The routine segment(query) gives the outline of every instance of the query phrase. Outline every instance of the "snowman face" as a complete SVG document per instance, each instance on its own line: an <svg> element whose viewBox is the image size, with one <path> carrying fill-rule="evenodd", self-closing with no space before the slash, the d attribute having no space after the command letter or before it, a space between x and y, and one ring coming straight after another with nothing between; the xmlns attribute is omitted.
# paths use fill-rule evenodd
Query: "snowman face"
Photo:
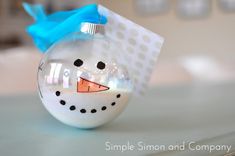
<svg viewBox="0 0 235 156"><path fill-rule="evenodd" d="M93 82L84 78L82 76L78 78L77 87L77 92L80 93L88 93L104 91L109 89L109 87L107 86L105 86L96 82ZM75 59L74 65L77 67L81 67L83 65L83 61L81 59L77 59L76 61ZM100 61L97 64L97 68L101 70L104 70L106 65L105 64L104 62Z"/></svg>
<svg viewBox="0 0 235 156"><path fill-rule="evenodd" d="M106 62L92 57L90 58L78 57L76 58L69 56L69 58L61 59L52 59L48 57L44 59L39 67L38 77L39 87L39 92L43 103L47 110L56 118L66 124L81 128L91 128L99 126L110 121L120 114L125 107L129 99L131 92L131 83L126 71L113 62Z"/></svg>

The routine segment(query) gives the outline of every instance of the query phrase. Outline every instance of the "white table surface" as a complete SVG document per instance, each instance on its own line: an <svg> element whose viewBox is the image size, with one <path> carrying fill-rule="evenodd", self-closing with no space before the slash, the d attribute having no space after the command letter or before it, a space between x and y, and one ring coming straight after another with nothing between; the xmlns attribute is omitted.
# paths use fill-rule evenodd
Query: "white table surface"
<svg viewBox="0 0 235 156"><path fill-rule="evenodd" d="M97 129L89 130L82 130L66 126L55 119L47 112L41 103L37 94L29 95L5 96L0 96L0 156L24 156L28 155L39 156L56 156L79 155L83 156L88 155L98 155L102 156L109 155L145 155L149 156L178 155L210 155L205 151L197 152L188 150L180 151L151 151L147 150L143 151L138 150L122 152L116 150L112 151L105 150L105 142L109 141L114 144L125 144L129 141L130 143L135 145L140 141L150 145L171 145L180 144L184 141L196 141L200 144L227 144L232 145L232 150L235 151L235 83L229 83L217 85L190 85L170 87L159 87L149 89L145 96L140 98L133 98L126 110L115 120L111 123ZM211 155L224 155L226 151L212 152Z"/></svg>

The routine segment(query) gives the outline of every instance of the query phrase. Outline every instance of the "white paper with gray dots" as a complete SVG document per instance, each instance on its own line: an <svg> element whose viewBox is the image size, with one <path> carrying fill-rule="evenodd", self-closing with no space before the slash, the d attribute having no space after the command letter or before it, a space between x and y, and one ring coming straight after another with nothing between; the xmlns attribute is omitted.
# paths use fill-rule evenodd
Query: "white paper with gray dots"
<svg viewBox="0 0 235 156"><path fill-rule="evenodd" d="M134 81L134 94L139 95L144 93L150 79L151 74L161 49L164 39L160 36L125 18L119 15L100 5L99 6L99 12L104 15L108 18L108 22L105 27L106 35L109 38L118 45L119 48L117 49L116 53L120 53L120 55L114 55L114 57L120 57L118 58L113 58L117 61L126 68L127 68L131 75Z"/></svg>

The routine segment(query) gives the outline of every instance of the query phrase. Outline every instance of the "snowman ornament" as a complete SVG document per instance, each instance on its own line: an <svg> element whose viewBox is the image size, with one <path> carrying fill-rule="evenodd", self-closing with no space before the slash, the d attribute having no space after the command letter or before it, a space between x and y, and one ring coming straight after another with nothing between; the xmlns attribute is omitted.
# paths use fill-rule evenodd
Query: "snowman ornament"
<svg viewBox="0 0 235 156"><path fill-rule="evenodd" d="M69 11L56 12L50 15L45 15L43 6L24 3L24 9L34 18L36 22L27 28L28 34L32 37L37 48L44 53L43 57L38 68L38 92L44 106L56 119L68 125L75 127L88 129L97 127L109 122L118 116L124 109L133 93L142 93L145 88L150 76L155 61L160 51L161 46L163 43L163 38L124 18L102 6L98 6L95 4L88 5L81 8ZM110 15L107 17L103 14Z"/></svg>
<svg viewBox="0 0 235 156"><path fill-rule="evenodd" d="M38 88L41 99L46 109L56 118L66 124L80 128L93 128L104 124L110 121L119 115L123 110L127 104L132 91L132 81L128 72L128 71L118 65L118 63L108 57L96 55L95 49L101 45L107 44L108 48L110 44L103 38L104 29L104 25L89 23L82 23L81 30L84 36L78 40L74 39L70 35L69 40L64 40L48 49L41 62L38 71Z"/></svg>

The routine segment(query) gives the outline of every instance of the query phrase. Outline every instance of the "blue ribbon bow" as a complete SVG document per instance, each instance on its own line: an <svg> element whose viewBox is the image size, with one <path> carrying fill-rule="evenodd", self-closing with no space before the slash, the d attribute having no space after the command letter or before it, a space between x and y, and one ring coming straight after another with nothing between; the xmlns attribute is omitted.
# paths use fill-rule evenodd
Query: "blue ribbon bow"
<svg viewBox="0 0 235 156"><path fill-rule="evenodd" d="M72 33L80 31L80 26L82 22L87 22L99 24L106 24L108 19L104 16L99 14L97 5L93 4L87 5L81 8L69 11L61 11L53 13L54 14L46 15L46 14L42 5L31 5L27 3L23 3L23 6L27 13L34 18L35 22L35 23L27 27L26 32L33 38L34 42L34 43L37 47L39 49L44 53L50 46L59 41L68 35Z"/></svg>

